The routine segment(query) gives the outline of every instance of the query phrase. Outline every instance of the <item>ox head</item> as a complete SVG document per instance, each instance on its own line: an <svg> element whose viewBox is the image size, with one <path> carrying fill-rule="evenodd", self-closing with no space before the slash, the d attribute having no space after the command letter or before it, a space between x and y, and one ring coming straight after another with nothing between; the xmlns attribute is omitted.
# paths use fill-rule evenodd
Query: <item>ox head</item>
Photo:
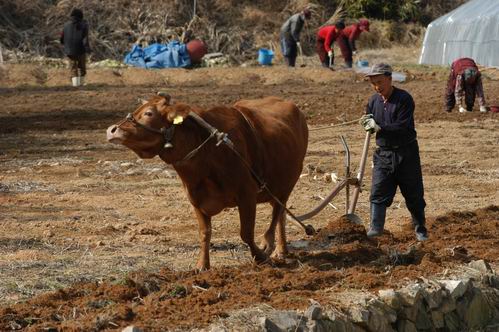
<svg viewBox="0 0 499 332"><path fill-rule="evenodd" d="M110 126L107 130L107 140L112 143L117 144L121 144L132 150L141 158L152 158L159 154L162 150L173 147L171 140L173 136L175 125L182 123L184 118L188 115L190 109L187 105L179 104L172 106L171 99L169 95L162 93L158 93L158 95L153 97L148 100L142 101L142 105L117 124Z"/></svg>

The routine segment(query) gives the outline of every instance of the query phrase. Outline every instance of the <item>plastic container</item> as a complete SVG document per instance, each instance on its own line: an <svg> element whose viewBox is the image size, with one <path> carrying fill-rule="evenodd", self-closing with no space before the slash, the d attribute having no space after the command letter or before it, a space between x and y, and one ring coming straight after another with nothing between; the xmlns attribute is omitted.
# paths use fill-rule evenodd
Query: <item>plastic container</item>
<svg viewBox="0 0 499 332"><path fill-rule="evenodd" d="M273 51L264 48L260 48L258 52L258 60L259 64L264 65L270 65L272 64L272 60L274 56L274 55Z"/></svg>
<svg viewBox="0 0 499 332"><path fill-rule="evenodd" d="M186 48L191 60L192 64L200 63L203 56L207 54L208 48L207 50L207 45L201 40L195 39L190 41L186 44Z"/></svg>
<svg viewBox="0 0 499 332"><path fill-rule="evenodd" d="M490 106L490 111L494 113L499 113L499 105L493 105L495 106Z"/></svg>
<svg viewBox="0 0 499 332"><path fill-rule="evenodd" d="M368 67L369 65L368 61L366 60L360 60L358 61L357 62L357 67Z"/></svg>

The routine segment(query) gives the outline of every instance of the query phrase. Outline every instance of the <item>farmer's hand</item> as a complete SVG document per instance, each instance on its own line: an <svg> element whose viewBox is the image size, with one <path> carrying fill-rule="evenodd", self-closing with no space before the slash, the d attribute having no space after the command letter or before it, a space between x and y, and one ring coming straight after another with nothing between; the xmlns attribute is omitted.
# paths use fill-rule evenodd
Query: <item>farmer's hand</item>
<svg viewBox="0 0 499 332"><path fill-rule="evenodd" d="M333 57L333 52L331 49L329 52L328 50L328 55L329 57Z"/></svg>
<svg viewBox="0 0 499 332"><path fill-rule="evenodd" d="M361 118L360 123L363 126L366 131L370 131L372 133L377 132L381 129L377 123L375 121L372 114L366 114Z"/></svg>
<svg viewBox="0 0 499 332"><path fill-rule="evenodd" d="M373 118L373 114L366 114L364 115L360 118L359 123L360 124L363 126L364 126L364 124L368 119L372 119Z"/></svg>
<svg viewBox="0 0 499 332"><path fill-rule="evenodd" d="M296 42L296 43L298 50L300 50L301 53L301 43L300 42Z"/></svg>
<svg viewBox="0 0 499 332"><path fill-rule="evenodd" d="M353 55L357 55L357 51L355 50L351 53L353 53Z"/></svg>

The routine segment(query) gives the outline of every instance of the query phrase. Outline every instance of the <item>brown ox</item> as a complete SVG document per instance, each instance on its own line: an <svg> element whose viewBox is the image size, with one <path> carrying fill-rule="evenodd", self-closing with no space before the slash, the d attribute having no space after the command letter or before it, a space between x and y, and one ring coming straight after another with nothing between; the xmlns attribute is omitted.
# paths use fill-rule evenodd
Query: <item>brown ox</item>
<svg viewBox="0 0 499 332"><path fill-rule="evenodd" d="M181 103L171 103L168 95L159 95L151 98L121 122L106 129L108 141L124 145L132 150L141 158L152 158L157 155L164 161L174 167L181 179L198 220L201 250L197 268L206 269L210 268L209 251L211 232L211 218L227 207L238 207L240 219L240 236L249 247L253 258L260 263L266 261L271 253L282 255L286 254L285 211L272 195L285 205L301 172L308 142L308 131L305 117L294 103L274 97L239 101L231 107L219 106L207 110ZM273 207L272 220L268 229L264 234L261 249L255 244L254 234L256 203L268 202ZM258 179L263 180L268 190L259 185ZM274 245L277 227L277 246ZM228 141L222 134L227 133Z"/></svg>

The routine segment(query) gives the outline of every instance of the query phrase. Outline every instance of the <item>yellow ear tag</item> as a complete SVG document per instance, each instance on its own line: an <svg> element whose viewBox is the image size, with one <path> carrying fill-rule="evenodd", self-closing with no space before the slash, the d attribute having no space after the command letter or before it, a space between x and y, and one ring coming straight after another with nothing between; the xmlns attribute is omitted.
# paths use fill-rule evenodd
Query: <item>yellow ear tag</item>
<svg viewBox="0 0 499 332"><path fill-rule="evenodd" d="M174 118L173 123L173 124L178 125L176 124L181 124L183 121L183 117L179 115L178 115Z"/></svg>

